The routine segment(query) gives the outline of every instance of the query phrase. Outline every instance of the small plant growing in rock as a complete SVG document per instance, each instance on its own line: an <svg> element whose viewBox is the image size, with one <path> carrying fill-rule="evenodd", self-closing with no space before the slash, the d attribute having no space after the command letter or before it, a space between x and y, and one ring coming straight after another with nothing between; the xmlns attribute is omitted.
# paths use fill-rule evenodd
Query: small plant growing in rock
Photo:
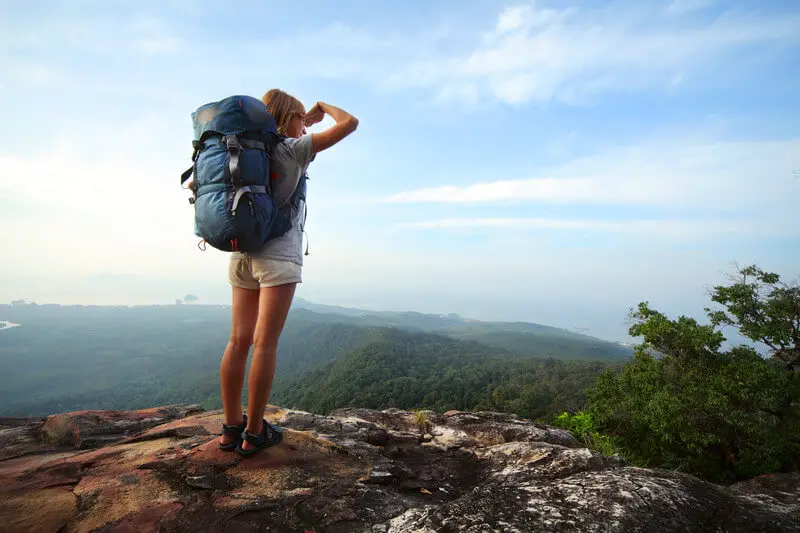
<svg viewBox="0 0 800 533"><path fill-rule="evenodd" d="M432 428L432 424L427 415L423 411L414 411L415 422L417 426L422 433L429 433Z"/></svg>
<svg viewBox="0 0 800 533"><path fill-rule="evenodd" d="M571 416L567 411L558 416L554 421L554 425L567 430L580 442L590 448L594 449L607 456L616 455L621 455L621 451L619 445L613 437L601 434L598 429L598 425L592 413L580 411Z"/></svg>

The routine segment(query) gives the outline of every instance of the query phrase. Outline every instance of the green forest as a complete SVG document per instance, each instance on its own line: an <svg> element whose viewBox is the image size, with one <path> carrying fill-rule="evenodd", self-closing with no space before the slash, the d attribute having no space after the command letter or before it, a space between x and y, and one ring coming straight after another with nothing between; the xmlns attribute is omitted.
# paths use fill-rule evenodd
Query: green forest
<svg viewBox="0 0 800 533"><path fill-rule="evenodd" d="M685 315L672 319L642 302L630 312L630 335L642 341L635 349L552 327L523 323L474 322L460 317L410 313L379 313L317 305L300 300L291 312L281 339L271 404L325 414L339 407L504 411L567 428L587 446L624 457L634 465L665 468L689 473L723 484L767 473L797 470L800 462L800 286L754 266L740 268L727 284L713 288L705 324ZM22 325L0 331L0 416L28 416L82 409L132 409L179 402L199 403L210 409L220 408L218 363L228 335L230 309L224 306L72 307L27 305L0 306L0 319ZM750 342L736 346L725 339L726 330Z"/></svg>
<svg viewBox="0 0 800 533"><path fill-rule="evenodd" d="M561 329L533 324L466 321L459 317L408 313L379 313L317 305L298 300L291 312L280 341L272 403L322 412L345 405L441 409L504 405L534 416L548 416L583 404L585 388L593 382L599 371L633 356L633 350L616 344ZM209 409L220 408L219 362L229 334L230 314L229 307L191 305L118 307L17 304L0 306L0 319L22 325L0 332L0 416L30 416L84 409L132 409L179 402L199 403ZM347 375L348 367L375 350L381 350L380 371L394 381L389 395L353 394L349 399L340 395L341 386L323 379L326 374ZM423 376L429 367L441 370L436 376ZM404 390L405 377L414 380L413 389ZM521 398L538 398L522 407ZM406 360L395 361L401 353Z"/></svg>
<svg viewBox="0 0 800 533"><path fill-rule="evenodd" d="M561 361L553 359L522 358L509 352L472 341L457 340L436 334L414 333L392 328L381 328L373 331L369 341L314 371L284 382L274 390L274 401L281 405L321 413L345 406L355 406L379 409L391 407L428 409L438 411L459 410L490 410L514 412L528 418L549 419L566 409L578 409L585 401L585 390L592 385L601 371L616 366L607 362Z"/></svg>

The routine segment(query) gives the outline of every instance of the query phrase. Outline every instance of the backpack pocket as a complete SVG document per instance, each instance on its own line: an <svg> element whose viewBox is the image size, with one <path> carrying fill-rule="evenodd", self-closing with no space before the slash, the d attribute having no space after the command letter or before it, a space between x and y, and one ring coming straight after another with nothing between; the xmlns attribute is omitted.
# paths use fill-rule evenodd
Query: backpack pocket
<svg viewBox="0 0 800 533"><path fill-rule="evenodd" d="M235 242L238 236L238 231L233 219L230 215L228 204L230 194L224 185L215 184L206 186L199 190L195 202L195 234L202 237L208 244L220 250L231 251L236 247Z"/></svg>
<svg viewBox="0 0 800 533"><path fill-rule="evenodd" d="M242 189L257 189L245 192L241 195L239 203L233 215L233 219L235 223L239 237L239 250L253 252L261 250L268 241L281 235L287 231L288 227L283 226L287 222L280 214L272 196L262 189L264 187L246 187Z"/></svg>

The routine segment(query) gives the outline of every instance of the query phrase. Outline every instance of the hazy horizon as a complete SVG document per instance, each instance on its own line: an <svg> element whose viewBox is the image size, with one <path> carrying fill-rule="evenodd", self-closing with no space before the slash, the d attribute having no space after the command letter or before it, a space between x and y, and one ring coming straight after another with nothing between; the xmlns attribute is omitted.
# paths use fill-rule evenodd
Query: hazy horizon
<svg viewBox="0 0 800 533"><path fill-rule="evenodd" d="M369 6L353 1L284 4L277 10L260 2L240 1L235 14L221 4L180 1L8 3L0 24L0 86L7 126L0 134L0 302L26 298L42 303L168 304L190 292L202 303L228 303L226 255L197 249L192 209L177 177L191 164L191 113L196 107L232 94L262 95L268 88L281 87L310 105L319 99L344 108L361 119L358 131L331 151L319 155L310 168L307 229L310 247L298 295L314 302L352 307L458 314L484 320L521 320L576 330L604 339L626 340L628 310L643 300L670 316L704 317L708 288L725 282L736 262L778 273L788 281L800 276L800 31L800 4L787 0L755 4L743 0L553 1L444 2Z"/></svg>
<svg viewBox="0 0 800 533"><path fill-rule="evenodd" d="M392 312L401 313L412 312L442 316L457 314L461 318L489 322L525 322L564 329L576 333L612 342L635 344L637 341L628 335L627 311L620 319L618 327L604 331L599 331L570 320L570 316L562 317L562 323L552 321L531 319L507 313L487 314L480 311L464 313L452 310L446 310L411 308L374 306L366 302L361 304L355 303L328 302L309 299L298 290L293 307L302 307L304 302L312 305L335 306L374 312ZM231 303L222 299L215 301L205 301L194 293L185 293L171 299L167 298L161 301L131 303L119 301L115 302L108 301L101 303L94 301L75 301L71 302L41 301L31 298L16 298L6 301L0 300L0 305L28 304L65 306L132 307L163 306L201 306L205 305L230 307ZM588 318L585 323L590 324L614 323L614 318L597 316ZM724 332L731 342L753 344L729 329ZM682 314L693 316L703 323L707 322L702 308L709 305L708 300L695 315L680 311L676 312L675 316ZM193 301L183 301L188 294L198 298ZM0 315L0 326L8 321ZM15 324L4 329L21 325Z"/></svg>

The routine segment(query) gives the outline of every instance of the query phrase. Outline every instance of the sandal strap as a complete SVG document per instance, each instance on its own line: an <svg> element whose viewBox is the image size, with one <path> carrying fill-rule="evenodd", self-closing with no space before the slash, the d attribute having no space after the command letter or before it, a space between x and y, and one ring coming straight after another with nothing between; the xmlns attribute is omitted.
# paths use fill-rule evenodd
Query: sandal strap
<svg viewBox="0 0 800 533"><path fill-rule="evenodd" d="M242 435L244 440L250 444L254 446L259 446L272 438L271 432L271 428L265 424L262 429L261 434L255 434L245 431Z"/></svg>
<svg viewBox="0 0 800 533"><path fill-rule="evenodd" d="M275 439L276 434L280 428L271 424L265 420L263 420L262 430L261 430L260 434L254 434L244 430L242 434L243 440L254 446L260 446L267 442Z"/></svg>
<svg viewBox="0 0 800 533"><path fill-rule="evenodd" d="M222 424L222 435L233 437L239 437L245 429L247 424L247 415L243 415L243 422L238 425L230 425Z"/></svg>

